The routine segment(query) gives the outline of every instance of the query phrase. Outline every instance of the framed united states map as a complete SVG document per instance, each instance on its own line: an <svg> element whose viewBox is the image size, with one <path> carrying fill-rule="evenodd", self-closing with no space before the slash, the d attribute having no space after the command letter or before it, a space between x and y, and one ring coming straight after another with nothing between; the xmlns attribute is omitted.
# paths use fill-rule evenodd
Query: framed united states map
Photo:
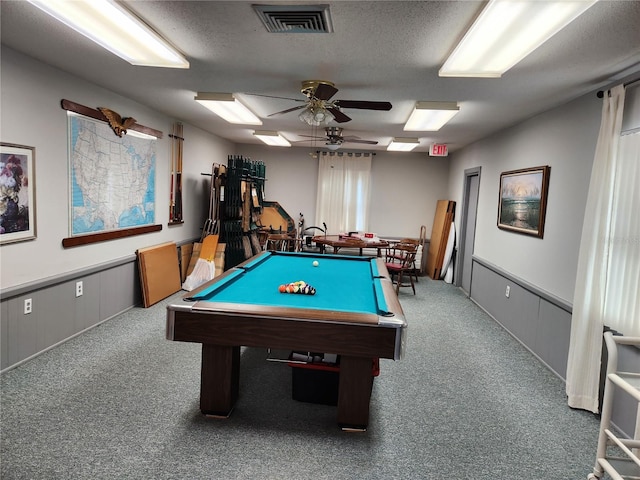
<svg viewBox="0 0 640 480"><path fill-rule="evenodd" d="M140 138L131 130L121 137L116 136L108 124L82 115L69 113L70 231L71 236L82 235L152 225L155 221L155 198L156 142L154 138Z"/></svg>

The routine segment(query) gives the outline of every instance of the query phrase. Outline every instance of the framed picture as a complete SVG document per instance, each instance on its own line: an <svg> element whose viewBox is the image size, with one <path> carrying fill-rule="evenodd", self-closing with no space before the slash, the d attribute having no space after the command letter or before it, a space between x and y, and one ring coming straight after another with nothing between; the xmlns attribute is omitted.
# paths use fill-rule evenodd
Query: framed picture
<svg viewBox="0 0 640 480"><path fill-rule="evenodd" d="M35 148L26 146L4 143L0 143L0 244L36 239L35 194Z"/></svg>
<svg viewBox="0 0 640 480"><path fill-rule="evenodd" d="M497 227L502 229L543 238L550 169L550 165L504 172L500 176L500 183Z"/></svg>

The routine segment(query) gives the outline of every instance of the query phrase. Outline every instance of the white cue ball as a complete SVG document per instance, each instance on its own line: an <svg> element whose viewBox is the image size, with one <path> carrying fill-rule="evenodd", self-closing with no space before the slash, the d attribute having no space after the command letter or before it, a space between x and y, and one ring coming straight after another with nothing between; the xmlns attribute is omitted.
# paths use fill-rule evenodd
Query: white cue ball
<svg viewBox="0 0 640 480"><path fill-rule="evenodd" d="M319 263L318 261L313 261L313 263L312 263L314 267L316 267L320 264Z"/></svg>

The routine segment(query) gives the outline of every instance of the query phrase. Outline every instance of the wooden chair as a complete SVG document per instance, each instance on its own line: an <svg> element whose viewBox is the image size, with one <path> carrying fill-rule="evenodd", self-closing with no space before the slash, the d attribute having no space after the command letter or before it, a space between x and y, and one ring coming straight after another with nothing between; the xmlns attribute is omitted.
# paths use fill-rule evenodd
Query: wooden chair
<svg viewBox="0 0 640 480"><path fill-rule="evenodd" d="M416 257L419 247L420 249L421 240L410 238L403 238L397 243L402 244L416 245ZM418 282L418 273L419 269L417 268L416 261L415 256L412 268L409 273L415 278L415 282Z"/></svg>
<svg viewBox="0 0 640 480"><path fill-rule="evenodd" d="M416 244L408 243L398 243L386 251L385 264L392 279L395 277L396 289L398 295L400 287L411 287L415 296L415 289L414 278L412 272L418 247ZM409 279L409 283L402 283L406 275Z"/></svg>
<svg viewBox="0 0 640 480"><path fill-rule="evenodd" d="M294 236L287 234L268 234L265 246L265 250L274 251L297 251L297 247L298 241Z"/></svg>

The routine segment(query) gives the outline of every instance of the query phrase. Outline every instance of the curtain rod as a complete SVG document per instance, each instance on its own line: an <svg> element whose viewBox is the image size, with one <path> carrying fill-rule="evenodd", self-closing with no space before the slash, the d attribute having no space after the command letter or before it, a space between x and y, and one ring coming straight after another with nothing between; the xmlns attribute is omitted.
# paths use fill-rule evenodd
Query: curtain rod
<svg viewBox="0 0 640 480"><path fill-rule="evenodd" d="M374 152L354 152L332 151L322 151L318 150L315 154L320 154L324 156L334 156L365 157L374 156L377 154Z"/></svg>
<svg viewBox="0 0 640 480"><path fill-rule="evenodd" d="M623 86L626 87L635 84L635 83L640 82L640 78L624 83ZM605 91L601 90L597 92L597 97L599 98L603 98L604 94ZM606 91L609 92L609 90Z"/></svg>

